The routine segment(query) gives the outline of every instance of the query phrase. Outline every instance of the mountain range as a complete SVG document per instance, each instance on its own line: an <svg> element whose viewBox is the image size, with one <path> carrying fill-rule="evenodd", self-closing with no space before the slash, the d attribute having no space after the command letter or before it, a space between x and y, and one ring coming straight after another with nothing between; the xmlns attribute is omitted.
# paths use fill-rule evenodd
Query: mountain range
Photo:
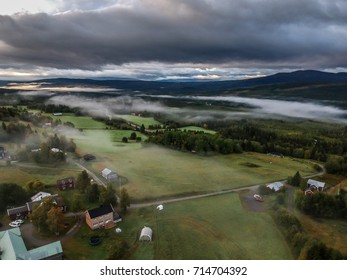
<svg viewBox="0 0 347 280"><path fill-rule="evenodd" d="M137 90L141 91L152 90L164 90L173 91L182 90L184 91L217 90L221 91L269 85L290 84L298 84L305 85L347 83L347 73L343 72L339 73L333 73L311 70L300 70L295 72L285 73L278 73L273 75L257 78L239 80L192 82L177 82L171 81L167 82L161 81L125 80L115 79L106 80L84 79L75 79L63 78L39 80L36 82L46 82L56 86L67 85L74 86L78 85L91 86L100 86L126 90Z"/></svg>

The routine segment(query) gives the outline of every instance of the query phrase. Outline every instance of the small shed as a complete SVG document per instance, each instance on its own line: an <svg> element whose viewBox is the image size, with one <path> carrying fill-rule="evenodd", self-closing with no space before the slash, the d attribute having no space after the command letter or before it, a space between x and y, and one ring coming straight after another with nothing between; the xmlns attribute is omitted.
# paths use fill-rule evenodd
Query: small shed
<svg viewBox="0 0 347 280"><path fill-rule="evenodd" d="M142 241L152 241L152 229L148 227L144 226L142 230L141 231L140 237L139 240Z"/></svg>
<svg viewBox="0 0 347 280"><path fill-rule="evenodd" d="M118 175L113 171L107 168L106 168L101 171L101 174L106 180L111 181L116 180L118 179Z"/></svg>
<svg viewBox="0 0 347 280"><path fill-rule="evenodd" d="M280 191L283 187L284 186L283 183L279 182L275 182L273 183L272 183L268 185L267 186L267 187L276 192Z"/></svg>

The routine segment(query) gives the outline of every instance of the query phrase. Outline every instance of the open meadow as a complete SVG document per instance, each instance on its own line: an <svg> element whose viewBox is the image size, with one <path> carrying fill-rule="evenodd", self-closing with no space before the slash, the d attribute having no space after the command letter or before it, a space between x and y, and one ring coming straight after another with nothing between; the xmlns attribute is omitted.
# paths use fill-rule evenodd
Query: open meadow
<svg viewBox="0 0 347 280"><path fill-rule="evenodd" d="M97 173L106 167L112 169L120 175L127 178L128 182L126 186L134 202L135 201L152 200L157 198L177 196L223 190L270 182L286 178L299 170L301 174L305 175L314 173L311 163L289 158L279 158L268 155L253 153L245 153L239 154L206 156L174 150L150 144L112 142L113 134L117 131L109 131L89 130L84 132L85 137L75 139L80 154L89 153L96 155L98 159L86 165Z"/></svg>
<svg viewBox="0 0 347 280"><path fill-rule="evenodd" d="M79 259L86 257L94 259L107 259L106 245L113 238L125 239L129 246L125 258L130 259L148 260L159 259L263 259L292 259L291 253L282 235L267 212L259 213L249 212L242 207L238 193L226 195L166 204L163 211L158 211L154 206L137 209L129 209L123 221L116 225L123 230L118 236L113 229L91 231L85 224L75 237L63 244L66 259ZM153 229L153 238L152 242L138 240L142 227L147 226ZM94 247L88 244L88 239L92 234L102 236L102 244Z"/></svg>
<svg viewBox="0 0 347 280"><path fill-rule="evenodd" d="M154 126L158 125L162 125L161 123L157 121L152 117L146 117L131 115L119 115L119 117L131 123L141 126L143 124L147 129L150 125L154 125Z"/></svg>
<svg viewBox="0 0 347 280"><path fill-rule="evenodd" d="M103 129L107 127L104 123L94 120L92 117L88 116L75 116L74 114L70 113L65 113L61 116L55 116L51 114L47 114L45 115L52 117L54 121L55 120L59 119L63 122L61 123L69 122L73 123L75 127L75 128L82 129Z"/></svg>

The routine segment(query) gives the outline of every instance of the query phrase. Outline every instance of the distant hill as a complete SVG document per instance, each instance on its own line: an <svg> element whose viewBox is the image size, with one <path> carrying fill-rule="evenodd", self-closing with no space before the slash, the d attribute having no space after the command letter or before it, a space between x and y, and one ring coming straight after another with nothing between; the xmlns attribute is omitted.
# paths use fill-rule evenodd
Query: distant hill
<svg viewBox="0 0 347 280"><path fill-rule="evenodd" d="M45 82L50 83L54 86L99 86L117 89L140 91L151 91L151 93L162 93L164 90L173 93L201 92L212 91L224 91L270 85L278 85L282 84L299 86L297 85L309 85L347 83L347 73L332 73L310 70L302 70L288 73L279 73L265 77L240 80L192 82L154 81L150 81L118 79L119 80L111 79L71 79L67 78L47 79L39 80L34 82Z"/></svg>

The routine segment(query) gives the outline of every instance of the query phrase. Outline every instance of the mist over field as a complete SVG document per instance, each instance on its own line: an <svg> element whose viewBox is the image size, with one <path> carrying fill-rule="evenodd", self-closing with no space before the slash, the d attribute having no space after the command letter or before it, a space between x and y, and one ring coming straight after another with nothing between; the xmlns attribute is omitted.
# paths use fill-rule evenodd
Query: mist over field
<svg viewBox="0 0 347 280"><path fill-rule="evenodd" d="M250 98L230 96L178 96L164 95L150 96L159 99L155 101L146 100L144 95L132 96L128 95L113 97L92 98L80 96L69 95L61 96L57 95L49 98L48 103L58 105L63 105L71 107L79 107L83 112L100 117L117 117L118 114L127 114L133 112L142 112L161 113L171 115L177 117L183 121L190 122L198 122L212 120L216 119L221 120L227 120L245 118L297 118L346 123L347 111L334 106L323 104L325 103L292 101L269 99ZM182 108L172 107L165 105L165 100L173 100L177 99L182 100L187 100L187 106ZM206 103L199 109L189 107L188 101L205 101ZM215 105L223 102L223 109L218 110L208 108L212 105ZM243 110L235 109L235 105L244 105ZM231 105L231 110L225 109L227 105Z"/></svg>

